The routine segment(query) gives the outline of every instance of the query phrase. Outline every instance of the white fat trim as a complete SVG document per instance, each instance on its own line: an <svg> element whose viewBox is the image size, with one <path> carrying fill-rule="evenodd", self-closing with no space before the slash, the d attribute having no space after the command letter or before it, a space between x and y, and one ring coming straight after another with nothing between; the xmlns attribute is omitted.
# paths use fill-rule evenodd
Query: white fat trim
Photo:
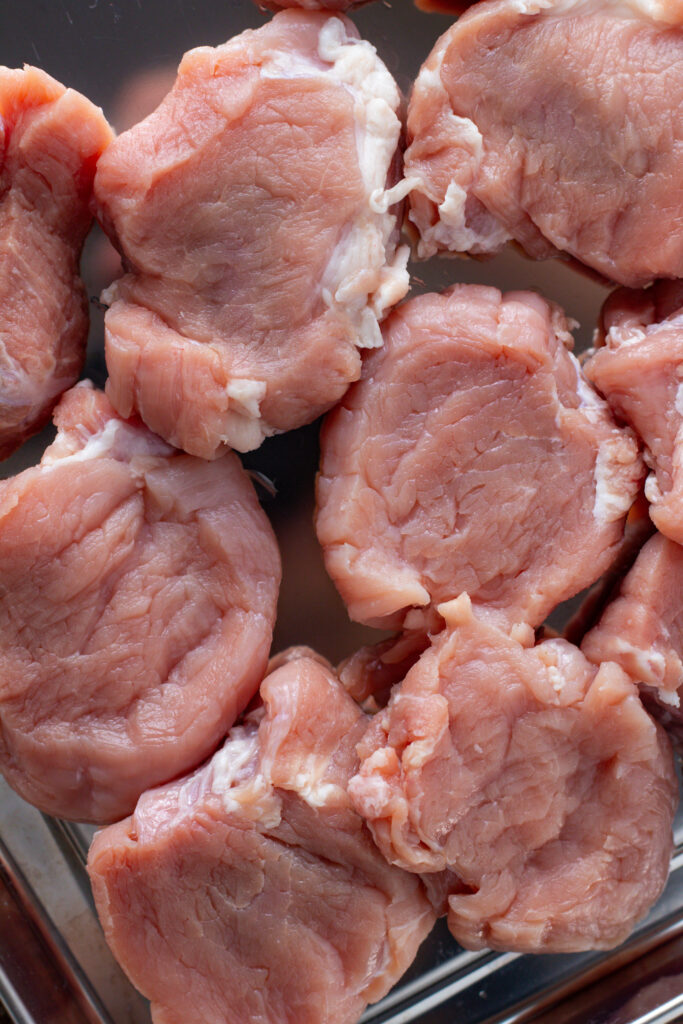
<svg viewBox="0 0 683 1024"><path fill-rule="evenodd" d="M266 828L276 828L281 822L281 800L273 791L273 787L258 768L259 748L258 730L251 727L237 727L232 730L229 739L214 757L211 763L211 791L220 797L227 813L235 813L260 823Z"/></svg>
<svg viewBox="0 0 683 1024"><path fill-rule="evenodd" d="M610 12L614 17L627 18L645 18L651 21L669 24L680 24L683 20L679 9L669 0L616 0L610 6ZM599 9L604 9L604 2L598 6L595 0L510 0L510 8L524 15L550 14L562 16L572 13L591 13Z"/></svg>
<svg viewBox="0 0 683 1024"><path fill-rule="evenodd" d="M579 399L579 409L588 421L594 424L601 422L605 423L611 421L608 411L608 405L600 396L586 378L577 359L572 353L568 353L576 373L576 392Z"/></svg>
<svg viewBox="0 0 683 1024"><path fill-rule="evenodd" d="M643 328L635 326L613 326L608 331L605 338L606 345L611 349L616 349L624 345L629 345L641 342L645 340L647 336Z"/></svg>
<svg viewBox="0 0 683 1024"><path fill-rule="evenodd" d="M635 492L633 488L625 486L621 471L624 465L620 455L624 449L625 437L607 438L600 444L594 469L595 497L593 511L594 518L601 523L607 523L619 520L626 515L635 497Z"/></svg>
<svg viewBox="0 0 683 1024"><path fill-rule="evenodd" d="M266 393L267 387L265 382L247 378L232 378L228 384L226 390L228 397L240 413L248 418L256 419L260 418L260 404Z"/></svg>
<svg viewBox="0 0 683 1024"><path fill-rule="evenodd" d="M321 287L322 299L330 309L338 308L351 318L356 330L356 342L359 348L374 348L382 344L379 322L390 307L406 295L409 287L407 265L408 253L395 245L396 218L387 211L405 196L403 183L386 190L386 182L399 142L401 126L396 112L400 105L400 95L395 82L370 43L348 35L343 20L331 16L319 32L317 60L301 53L277 52L262 66L261 73L268 77L313 77L335 82L350 93L354 101L355 134L359 168L365 189L366 211L340 239L323 273Z"/></svg>
<svg viewBox="0 0 683 1024"><path fill-rule="evenodd" d="M679 416L683 417L683 383L679 383L677 388L676 393L674 404L675 409Z"/></svg>
<svg viewBox="0 0 683 1024"><path fill-rule="evenodd" d="M345 790L336 784L323 782L321 778L328 766L328 762L321 763L313 757L309 757L304 763L301 771L296 774L293 781L294 790L310 807L317 808L348 803Z"/></svg>
<svg viewBox="0 0 683 1024"><path fill-rule="evenodd" d="M42 469L50 469L72 463L84 462L106 456L127 460L135 456L163 457L173 454L175 450L160 438L143 428L135 427L119 419L111 418L100 431L88 438L84 446L74 450L75 439L66 435L59 435L55 443L44 454L40 464ZM69 454L59 455L65 448Z"/></svg>
<svg viewBox="0 0 683 1024"><path fill-rule="evenodd" d="M259 447L265 438L280 432L262 419L255 419L237 409L228 409L222 417L220 442L241 453L252 451Z"/></svg>
<svg viewBox="0 0 683 1024"><path fill-rule="evenodd" d="M669 691L658 688L657 693L658 699L664 704L672 707L679 708L680 706L680 696L678 691Z"/></svg>
<svg viewBox="0 0 683 1024"><path fill-rule="evenodd" d="M658 483L655 473L653 472L647 476L644 487L644 492L646 499L650 504L655 505L662 500L663 495Z"/></svg>

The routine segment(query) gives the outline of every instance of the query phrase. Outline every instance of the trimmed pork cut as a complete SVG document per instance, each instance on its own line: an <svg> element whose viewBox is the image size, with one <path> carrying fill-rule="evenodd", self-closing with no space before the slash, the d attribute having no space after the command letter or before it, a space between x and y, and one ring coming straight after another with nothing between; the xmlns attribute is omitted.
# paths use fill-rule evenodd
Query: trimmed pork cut
<svg viewBox="0 0 683 1024"><path fill-rule="evenodd" d="M92 218L90 204L96 161L113 136L101 111L76 91L68 89L37 68L26 66L22 71L0 67L0 459L8 456L29 436L42 428L60 394L75 383L83 367L88 326L87 299L78 268L79 255Z"/></svg>
<svg viewBox="0 0 683 1024"><path fill-rule="evenodd" d="M485 254L497 252L507 240L514 239L535 259L566 252L617 283L640 287L658 277L683 278L683 3L654 0L498 0L474 6L440 38L418 76L410 102L405 174L412 187L410 216L421 235L419 254L426 257L439 250Z"/></svg>
<svg viewBox="0 0 683 1024"><path fill-rule="evenodd" d="M645 461L652 471L646 482L645 493L650 503L650 516L659 530L677 543L683 543L683 282L658 282L654 287L645 291L618 290L610 296L603 309L601 339L604 343L584 365L585 373L606 398L616 415L633 427L646 446Z"/></svg>
<svg viewBox="0 0 683 1024"><path fill-rule="evenodd" d="M609 661L616 662L635 682L646 684L651 690L649 696L658 703L658 717L683 738L683 708L680 703L683 692L683 547L658 534L646 543L623 582L616 598L605 610L597 626L586 635L582 644L582 652L594 663Z"/></svg>
<svg viewBox="0 0 683 1024"><path fill-rule="evenodd" d="M622 536L624 518L637 493L642 474L636 443L629 430L616 428L606 403L592 390L566 346L572 342L562 311L535 294L524 292L503 295L492 287L460 285L441 295L418 296L393 313L384 327L385 345L366 359L362 379L328 417L323 430L318 496L317 529L327 567L354 619L372 624L402 624L410 607L428 608L468 591L474 603L497 609L509 622L524 621L537 626L557 604L592 583L609 565Z"/></svg>
<svg viewBox="0 0 683 1024"><path fill-rule="evenodd" d="M440 608L448 626L394 691L387 708L374 717L359 747L361 769L348 786L356 808L367 818L379 847L392 863L417 872L452 870L470 890L449 897L449 926L456 939L467 947L542 952L608 948L623 940L661 892L668 874L677 786L670 749L664 733L643 709L635 686L617 665L592 666L577 648L558 638L533 646L533 630L518 628L511 635L473 614L467 594Z"/></svg>
<svg viewBox="0 0 683 1024"><path fill-rule="evenodd" d="M196 774L142 796L132 817L97 834L87 863L97 906L109 945L135 985L151 1000L154 1024L299 1024L354 1024L368 1002L380 999L408 966L436 918L419 878L387 865L344 789L358 762L355 747L367 725L365 717L322 663L304 656L284 663L261 684L262 705L232 730L224 747Z"/></svg>
<svg viewBox="0 0 683 1024"><path fill-rule="evenodd" d="M67 818L107 823L131 812L141 791L193 768L214 750L257 689L269 654L281 568L275 538L239 460L232 452L215 464L178 453L139 424L119 419L103 394L82 383L64 396L54 415L60 433L38 466L0 484L0 770L17 792L44 811Z"/></svg>
<svg viewBox="0 0 683 1024"><path fill-rule="evenodd" d="M94 189L104 226L123 255L127 274L102 296L111 305L105 318L109 397L122 416L137 412L151 429L189 453L212 459L228 445L243 451L257 447L265 436L307 423L336 402L360 373L360 349L382 344L378 321L408 290L405 247L398 248L397 218L390 210L400 129L398 88L373 49L345 18L287 10L256 31L247 31L221 47L196 49L184 56L174 88L155 113L117 139L99 165Z"/></svg>

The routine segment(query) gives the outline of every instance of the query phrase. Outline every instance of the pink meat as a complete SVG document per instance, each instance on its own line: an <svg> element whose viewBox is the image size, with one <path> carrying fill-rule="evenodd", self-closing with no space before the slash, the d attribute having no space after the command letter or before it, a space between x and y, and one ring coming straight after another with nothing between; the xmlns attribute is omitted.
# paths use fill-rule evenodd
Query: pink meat
<svg viewBox="0 0 683 1024"><path fill-rule="evenodd" d="M677 789L670 748L664 734L643 709L635 686L615 664L593 667L576 648L562 640L545 641L534 648L531 629L510 635L473 614L467 594L441 608L448 626L393 693L389 706L374 718L360 746L361 770L348 784L355 806L367 819L380 848L392 863L417 872L452 870L468 888L449 897L449 927L461 945L533 952L560 952L610 947L622 941L662 891L668 872Z"/></svg>
<svg viewBox="0 0 683 1024"><path fill-rule="evenodd" d="M122 416L137 412L153 431L192 454L212 459L228 445L243 451L257 447L266 435L308 423L337 401L360 372L359 348L381 344L378 320L407 290L406 249L397 249L396 217L389 210L400 124L396 112L401 100L396 85L370 44L360 40L353 25L344 18L289 10L256 31L248 31L217 49L199 48L184 56L174 87L155 113L117 139L99 165L94 189L104 226L123 254L127 274L102 296L111 305L105 318L109 397Z"/></svg>
<svg viewBox="0 0 683 1024"><path fill-rule="evenodd" d="M683 284L679 282L660 282L648 291L638 292L621 289L610 296L603 311L603 345L584 366L585 372L606 398L616 415L633 427L646 445L645 460L652 471L646 483L651 518L659 530L674 541L683 544Z"/></svg>
<svg viewBox="0 0 683 1024"><path fill-rule="evenodd" d="M282 665L264 681L260 691L265 705L232 730L224 747L195 775L142 796L132 817L99 833L92 844L88 866L99 915L112 950L136 986L151 1000L154 1024L334 1024L354 1024L368 1002L380 999L408 966L436 918L417 878L387 865L346 795L345 784L359 762L354 749L366 726L365 718L331 673L318 662L305 657Z"/></svg>
<svg viewBox="0 0 683 1024"><path fill-rule="evenodd" d="M22 441L43 426L60 394L76 382L83 365L88 327L87 300L78 269L80 251L91 222L90 203L96 161L113 136L102 112L77 92L63 86L42 71L27 65L22 71L0 67L0 459L9 455Z"/></svg>
<svg viewBox="0 0 683 1024"><path fill-rule="evenodd" d="M419 74L410 102L405 173L412 186L411 216L421 236L420 255L427 256L440 249L473 253L494 253L513 238L535 259L566 252L616 282L639 287L658 277L683 278L683 3L662 0L498 0L475 6L441 37Z"/></svg>
<svg viewBox="0 0 683 1024"><path fill-rule="evenodd" d="M390 316L384 329L385 345L364 362L363 378L329 416L323 430L317 525L327 568L355 620L377 624L403 622L407 608L427 608L468 591L473 601L499 610L509 620L539 624L556 604L590 584L608 567L622 536L624 516L636 496L642 467L631 432L617 428L604 401L593 392L566 346L571 344L567 322L557 307L529 292L501 294L494 288L461 285L441 295L415 297Z"/></svg>
<svg viewBox="0 0 683 1024"><path fill-rule="evenodd" d="M664 721L683 736L683 709L680 704L683 693L683 548L661 535L656 535L644 546L631 570L625 578L616 599L607 607L597 626L588 633L582 642L582 650L591 662L614 661L637 683L643 683L652 688Z"/></svg>
<svg viewBox="0 0 683 1024"><path fill-rule="evenodd" d="M214 465L178 453L140 425L119 419L103 394L82 383L64 396L55 414L59 435L38 466L0 484L0 771L22 796L47 812L67 818L107 822L129 814L142 791L192 768L213 751L258 688L269 653L281 567L274 535L237 457L232 454Z"/></svg>

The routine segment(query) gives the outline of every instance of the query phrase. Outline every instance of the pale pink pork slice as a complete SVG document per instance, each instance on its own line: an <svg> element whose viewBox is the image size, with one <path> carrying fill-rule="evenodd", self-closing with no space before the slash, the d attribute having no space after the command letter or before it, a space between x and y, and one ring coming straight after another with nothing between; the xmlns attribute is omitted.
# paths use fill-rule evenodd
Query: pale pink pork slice
<svg viewBox="0 0 683 1024"><path fill-rule="evenodd" d="M439 250L484 254L497 252L507 240L514 239L534 259L566 252L617 283L638 287L658 277L683 278L683 3L658 0L498 0L476 5L440 38L420 72L410 100L405 174L413 188L410 215L421 236L419 251L425 257Z"/></svg>
<svg viewBox="0 0 683 1024"><path fill-rule="evenodd" d="M502 294L494 288L460 284L442 295L429 294L411 300L392 314L384 327L385 345L364 362L363 378L328 417L323 430L318 496L317 529L328 569L354 619L375 624L418 626L405 619L407 608L425 609L468 591L473 601L497 610L509 620L539 625L554 606L591 583L608 567L622 537L624 518L637 492L643 470L632 433L616 426L605 402L592 390L566 346L572 345L567 322L559 308L530 292Z"/></svg>
<svg viewBox="0 0 683 1024"><path fill-rule="evenodd" d="M78 266L81 248L91 222L90 204L96 161L113 136L101 111L76 91L68 89L40 70L27 66L21 71L0 67L0 459L9 455L25 439L46 423L58 396L77 380L83 365L88 327L87 299Z"/></svg>
<svg viewBox="0 0 683 1024"><path fill-rule="evenodd" d="M142 795L132 817L97 834L90 851L88 865L98 911L109 945L135 985L151 1000L154 1024L354 1024L367 1004L381 998L406 969L436 919L419 878L386 864L344 789L358 762L355 747L366 727L366 719L329 670L306 656L283 664L260 687L264 704L230 732L227 742L208 764L186 779Z"/></svg>
<svg viewBox="0 0 683 1024"><path fill-rule="evenodd" d="M659 530L677 543L683 543L683 284L679 282L660 282L646 291L617 290L606 302L602 318L602 339L604 343L584 365L585 372L605 397L617 416L632 426L646 446L645 460L651 471L644 490L650 503L650 516Z"/></svg>
<svg viewBox="0 0 683 1024"><path fill-rule="evenodd" d="M683 691L683 548L658 533L645 544L615 598L606 608L599 622L583 639L582 650L589 659L596 663L609 660L618 663L635 682L645 684L649 689L649 697L656 702L658 717L683 739L683 708L680 701Z"/></svg>
<svg viewBox="0 0 683 1024"><path fill-rule="evenodd" d="M613 946L624 939L662 891L668 872L677 789L670 748L663 730L645 713L635 686L616 664L592 666L577 648L558 638L533 646L533 630L519 627L511 634L474 615L467 594L441 608L447 627L393 693L388 707L375 716L359 748L362 768L348 786L356 808L367 818L379 846L392 863L417 872L452 870L461 881L461 891L449 896L449 928L462 945L534 952L565 952Z"/></svg>
<svg viewBox="0 0 683 1024"><path fill-rule="evenodd" d="M141 425L119 419L103 394L82 383L64 396L54 415L59 432L40 465L0 484L0 771L21 795L51 815L97 822L115 821L131 811L142 790L190 770L213 751L258 688L268 658L280 575L279 556L274 536L247 476L234 453L213 464L176 452Z"/></svg>
<svg viewBox="0 0 683 1024"><path fill-rule="evenodd" d="M288 8L298 8L310 11L317 11L321 10L342 12L369 2L371 0L254 0L259 7L276 11Z"/></svg>
<svg viewBox="0 0 683 1024"><path fill-rule="evenodd" d="M344 17L287 10L256 31L249 30L219 48L200 47L184 56L174 87L155 113L117 139L99 165L94 189L103 224L122 253L128 273L103 296L111 306L105 318L109 396L122 416L137 412L156 433L192 454L212 459L228 445L243 451L257 447L265 436L307 423L336 402L360 373L360 349L382 344L378 321L408 290L407 247L398 247L397 217L390 211L400 129L398 88L373 49Z"/></svg>

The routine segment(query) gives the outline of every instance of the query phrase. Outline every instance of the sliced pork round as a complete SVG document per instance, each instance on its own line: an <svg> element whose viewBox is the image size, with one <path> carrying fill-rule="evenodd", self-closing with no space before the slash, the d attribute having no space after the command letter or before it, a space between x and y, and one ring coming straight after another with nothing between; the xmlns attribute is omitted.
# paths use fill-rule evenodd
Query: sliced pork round
<svg viewBox="0 0 683 1024"><path fill-rule="evenodd" d="M359 39L354 26L344 18L287 10L256 31L248 31L216 49L198 48L184 56L174 88L155 113L116 140L98 166L95 188L100 214L129 272L103 296L111 306L105 318L109 397L122 416L137 412L153 431L192 454L212 459L228 445L243 451L257 447L265 436L309 422L337 401L360 372L360 349L382 344L378 321L407 292L406 247L398 248L396 217L389 210L400 129L398 88L370 44Z"/></svg>
<svg viewBox="0 0 683 1024"><path fill-rule="evenodd" d="M624 518L637 493L643 470L631 432L616 427L606 403L592 390L566 346L571 344L567 321L559 309L532 292L502 294L492 287L458 285L442 295L418 296L394 312L385 325L385 346L366 359L362 376L323 427L317 527L327 566L354 620L395 626L412 606L426 608L468 592L474 602L499 610L509 622L524 621L537 626L557 604L593 582L609 565L622 536Z"/></svg>
<svg viewBox="0 0 683 1024"><path fill-rule="evenodd" d="M22 71L0 67L0 458L6 457L28 437L43 426L60 394L75 383L83 367L88 326L87 300L78 267L81 248L91 222L90 204L96 161L113 136L101 111L76 91L66 88L43 72L27 65Z"/></svg>
<svg viewBox="0 0 683 1024"><path fill-rule="evenodd" d="M531 629L511 635L473 614L467 594L440 608L448 626L394 692L387 708L376 715L360 745L361 769L348 786L356 808L365 816L382 851L392 863L417 872L452 870L469 890L449 896L449 926L456 939L467 948L489 947L528 952L561 952L610 947L622 941L659 895L668 875L677 787L670 748L664 733L643 709L635 686L617 665L592 666L577 648L558 638L534 646Z"/></svg>
<svg viewBox="0 0 683 1024"><path fill-rule="evenodd" d="M683 544L683 282L659 282L653 288L638 292L621 289L611 295L603 309L602 332L604 343L584 366L587 375L604 395L617 416L632 426L646 445L645 460L652 471L646 482L645 492L650 504L650 516L659 530L674 541Z"/></svg>
<svg viewBox="0 0 683 1024"><path fill-rule="evenodd" d="M317 661L305 657L284 663L261 684L262 706L236 727L210 763L188 778L143 795L132 817L97 834L87 864L99 913L109 945L135 985L152 1001L154 1024L187 1024L188 1020L229 1024L355 1024L366 1004L382 997L407 968L436 918L419 879L387 864L349 801L345 786L358 763L355 747L366 727L366 719L329 670Z"/></svg>
<svg viewBox="0 0 683 1024"><path fill-rule="evenodd" d="M213 464L178 453L142 426L118 418L104 395L83 384L66 393L54 415L60 433L38 466L0 483L0 770L20 794L46 812L67 818L104 822L129 814L142 790L193 768L213 751L258 688L268 658L280 575L279 556L274 536L246 474L234 453Z"/></svg>
<svg viewBox="0 0 683 1024"><path fill-rule="evenodd" d="M413 188L410 215L421 235L420 254L426 257L439 250L491 254L512 238L536 259L566 252L617 283L639 287L658 277L683 278L683 4L642 0L498 0L476 5L441 37L419 74L410 102L405 173Z"/></svg>
<svg viewBox="0 0 683 1024"><path fill-rule="evenodd" d="M683 691L683 548L658 533L646 543L623 582L616 598L606 609L596 627L587 634L582 643L582 651L592 662L613 661L620 665L635 682L647 684L660 708L662 720L683 738L683 708L680 701Z"/></svg>

